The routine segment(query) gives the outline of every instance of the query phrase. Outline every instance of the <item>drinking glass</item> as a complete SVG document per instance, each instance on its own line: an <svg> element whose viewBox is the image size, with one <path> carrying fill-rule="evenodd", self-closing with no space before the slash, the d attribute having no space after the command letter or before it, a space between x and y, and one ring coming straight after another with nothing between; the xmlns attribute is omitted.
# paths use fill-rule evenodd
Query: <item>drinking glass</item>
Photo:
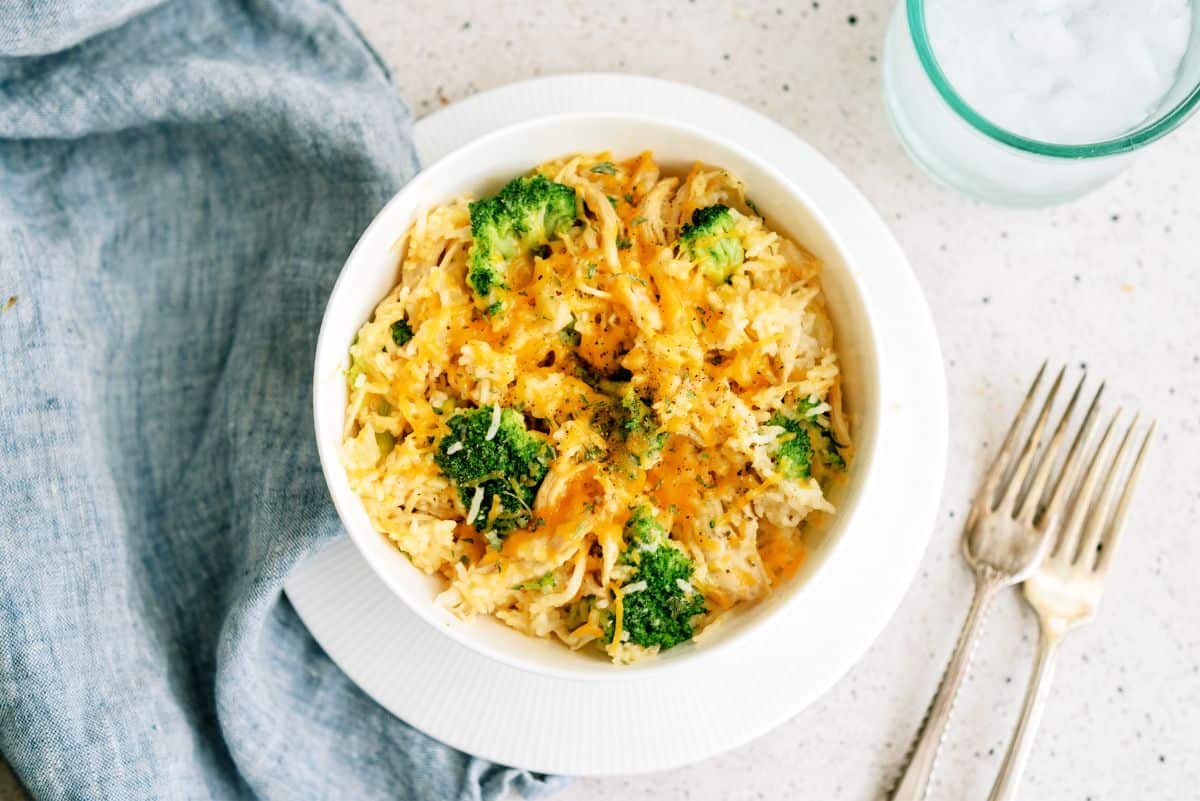
<svg viewBox="0 0 1200 801"><path fill-rule="evenodd" d="M1125 168L1136 151L1174 130L1196 109L1200 99L1200 9L1194 9L1188 46L1174 83L1145 121L1121 135L1091 142L1051 143L1023 137L992 123L963 100L942 70L927 33L925 0L900 0L895 10L886 35L883 62L883 81L886 106L895 129L911 157L937 179L980 200L1008 206L1040 207L1072 200L1100 186Z"/></svg>

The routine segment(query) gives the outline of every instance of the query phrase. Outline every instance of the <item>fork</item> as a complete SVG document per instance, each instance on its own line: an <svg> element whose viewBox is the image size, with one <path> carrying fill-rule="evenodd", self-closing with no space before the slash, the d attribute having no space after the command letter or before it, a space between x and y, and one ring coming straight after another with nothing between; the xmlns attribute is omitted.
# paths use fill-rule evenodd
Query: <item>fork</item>
<svg viewBox="0 0 1200 801"><path fill-rule="evenodd" d="M1119 409L1112 417L1090 461L1086 472L1076 485L1073 475L1063 471L1051 497L1066 496L1073 486L1070 512L1057 533L1056 543L1035 573L1022 586L1026 601L1038 614L1040 644L1016 729L988 801L1009 801L1014 798L1034 739L1034 734L1047 698L1060 642L1070 630L1091 620L1096 613L1111 562L1121 536L1124 519L1155 428L1153 422L1145 434L1114 509L1113 505L1118 477L1139 418L1135 413L1111 462L1105 457L1120 413ZM1075 451L1085 445L1095 410L1094 405L1070 450ZM1045 507L1047 514L1055 509L1053 499ZM1101 481L1098 498L1092 499Z"/></svg>
<svg viewBox="0 0 1200 801"><path fill-rule="evenodd" d="M1039 500L1047 484L1083 384L1081 379L1047 443L1043 439L1051 410L1064 376L1065 367L1059 372L1018 455L1015 449L1027 414L1032 406L1046 369L1043 363L1024 399L996 457L974 499L964 528L963 553L975 576L975 591L965 622L935 696L920 727L905 772L890 797L893 801L922 801L926 794L959 688L969 668L971 656L990 604L1000 590L1030 578L1053 541L1052 534L1065 503L1062 476L1072 475L1081 452L1073 446L1059 469L1054 495L1041 510ZM1095 400L1088 417L1094 416Z"/></svg>

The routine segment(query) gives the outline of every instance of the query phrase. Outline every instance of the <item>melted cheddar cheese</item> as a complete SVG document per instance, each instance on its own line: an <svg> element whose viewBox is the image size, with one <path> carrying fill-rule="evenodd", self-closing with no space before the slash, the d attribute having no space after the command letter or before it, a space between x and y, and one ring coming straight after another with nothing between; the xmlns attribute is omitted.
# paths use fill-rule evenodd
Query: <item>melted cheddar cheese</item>
<svg viewBox="0 0 1200 801"><path fill-rule="evenodd" d="M664 176L649 152L621 162L605 153L573 156L540 165L535 172L575 189L580 221L536 254L518 257L510 267L509 295L500 313L481 312L465 279L472 240L467 197L424 211L399 241L400 283L383 299L350 348L343 462L373 524L425 572L442 576L447 587L438 600L461 615L490 614L533 636L556 637L572 649L596 644L618 662L634 661L655 651L629 642L623 627L623 587L629 578L623 530L633 508L647 504L696 567L690 585L704 596L706 611L696 623L698 632L737 605L751 603L794 575L806 554L806 531L820 515L834 513L824 493L837 474L817 468L801 479L782 475L773 456L781 430L768 421L801 403L819 410L843 457L851 456L850 434L842 409L838 361L821 291L819 261L801 247L770 229L746 199L741 182L724 170L697 163L686 175ZM556 452L532 510L534 522L492 547L470 523L463 501L432 458L455 410L498 405L522 411L530 428L545 434ZM745 259L725 284L698 271L678 247L679 232L698 208L728 205ZM615 443L606 411L619 406L618 383L646 401L661 435ZM400 345L390 332L395 320L408 321L412 337Z"/></svg>

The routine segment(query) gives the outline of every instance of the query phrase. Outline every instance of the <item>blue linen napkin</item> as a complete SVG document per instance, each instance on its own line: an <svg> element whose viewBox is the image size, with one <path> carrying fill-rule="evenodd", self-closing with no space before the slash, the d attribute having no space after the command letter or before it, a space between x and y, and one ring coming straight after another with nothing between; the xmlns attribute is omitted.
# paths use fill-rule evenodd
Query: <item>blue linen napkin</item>
<svg viewBox="0 0 1200 801"><path fill-rule="evenodd" d="M6 0L0 7L0 595L0 750L36 799L482 799L541 794L558 782L474 759L429 739L374 704L323 655L280 593L282 580L298 559L340 532L319 468L311 426L310 374L321 311L342 262L373 213L417 169L408 114L384 68L336 5L322 0Z"/></svg>

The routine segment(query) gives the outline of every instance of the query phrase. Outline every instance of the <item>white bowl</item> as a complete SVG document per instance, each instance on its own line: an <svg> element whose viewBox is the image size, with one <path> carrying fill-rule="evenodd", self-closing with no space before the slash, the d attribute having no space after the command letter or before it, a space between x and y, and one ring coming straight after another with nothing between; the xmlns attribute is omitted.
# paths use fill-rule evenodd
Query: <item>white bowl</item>
<svg viewBox="0 0 1200 801"><path fill-rule="evenodd" d="M626 679L652 671L676 669L736 643L746 632L775 616L800 611L806 602L804 586L855 523L860 499L869 483L887 479L871 469L881 419L877 328L844 248L805 192L755 155L713 135L655 117L621 113L578 113L544 117L501 129L460 148L421 172L383 208L360 238L345 264L326 307L317 345L314 374L314 413L317 442L325 478L339 515L358 550L387 586L422 618L464 646L509 665L545 675L573 679ZM834 490L831 500L839 507L800 572L756 605L732 613L697 642L684 644L658 657L628 666L611 665L606 659L571 651L557 641L529 637L487 616L462 621L434 603L443 581L420 572L372 525L360 501L349 485L341 458L349 343L380 301L397 284L401 257L400 240L418 212L466 193L485 195L540 163L569 153L608 150L623 158L650 149L665 172L684 172L695 160L723 167L739 177L770 226L805 246L824 262L823 284L844 380L844 395L856 448L846 482Z"/></svg>

